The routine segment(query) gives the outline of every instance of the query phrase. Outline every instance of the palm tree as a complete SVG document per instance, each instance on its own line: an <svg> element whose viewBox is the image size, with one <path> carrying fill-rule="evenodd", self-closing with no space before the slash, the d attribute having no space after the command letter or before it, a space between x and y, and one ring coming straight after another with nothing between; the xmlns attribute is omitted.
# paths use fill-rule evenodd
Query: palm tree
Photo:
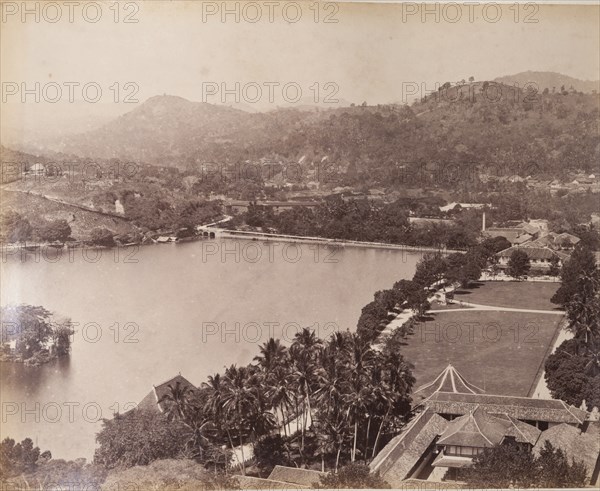
<svg viewBox="0 0 600 491"><path fill-rule="evenodd" d="M198 406L196 402L196 393L192 387L182 385L180 381L176 381L175 385L168 384L168 391L157 402L158 405L164 404L164 411L169 421L179 420L191 430L191 436L186 446L191 447L191 452L194 457L202 457L204 447L209 443L209 439L205 436L204 432L214 429L214 426L209 418L204 417L200 414Z"/></svg>
<svg viewBox="0 0 600 491"><path fill-rule="evenodd" d="M404 360L404 357L395 349L385 349L377 364L382 368L380 376L382 378L380 383L381 391L375 393L375 404L382 406L376 413L381 415L383 407L385 407L385 413L381 420L372 452L372 458L376 455L377 450L382 431L390 416L402 416L409 413L411 400L410 395L415 379L412 373L412 365Z"/></svg>
<svg viewBox="0 0 600 491"><path fill-rule="evenodd" d="M167 388L168 390L157 402L158 405L164 404L164 411L169 421L171 421L176 418L189 425L193 418L193 413L195 409L192 399L193 391L191 387L182 385L180 381L176 381L175 385L168 384Z"/></svg>
<svg viewBox="0 0 600 491"><path fill-rule="evenodd" d="M337 473L341 451L347 435L347 420L344 408L346 401L346 395L349 391L349 333L335 333L324 348L320 350L318 357L318 364L320 368L317 375L317 387L314 393L315 402L319 410L316 420L319 429L318 435L322 461L322 469L324 469L324 460L327 453L336 452L336 461L335 468Z"/></svg>
<svg viewBox="0 0 600 491"><path fill-rule="evenodd" d="M302 415L297 414L301 419L302 423L300 452L303 459L305 458L303 454L306 428L308 416L313 421L311 401L312 393L316 383L317 367L317 355L323 342L316 336L314 331L305 328L296 335L289 352L291 361L293 366L292 371L292 377L296 391L297 401L302 401Z"/></svg>
<svg viewBox="0 0 600 491"><path fill-rule="evenodd" d="M244 440L243 439L244 433L248 431L248 420L250 416L256 412L258 401L256 390L250 379L252 375L249 368L232 365L225 371L224 383L223 408L225 417L237 431L239 440L242 464L242 472L245 476Z"/></svg>
<svg viewBox="0 0 600 491"><path fill-rule="evenodd" d="M335 409L342 407L343 394L347 392L347 384L348 380L347 373L347 357L348 353L345 347L343 352L339 344L330 342L320 353L319 358L320 369L317 380L318 387L314 394L315 400L320 408L320 412L329 413Z"/></svg>
<svg viewBox="0 0 600 491"><path fill-rule="evenodd" d="M349 364L348 368L350 376L349 392L345 394L347 406L347 416L349 420L354 426L353 446L351 454L351 461L354 462L356 458L357 441L358 433L358 425L361 419L368 415L367 408L371 403L371 397L373 390L371 383L372 377L371 373L374 368L375 354L369 342L355 333L350 336L349 357Z"/></svg>
<svg viewBox="0 0 600 491"><path fill-rule="evenodd" d="M292 347L300 352L300 354L305 355L309 357L314 357L318 348L322 346L322 342L316 335L313 329L313 332L308 328L304 328L296 334L293 342Z"/></svg>
<svg viewBox="0 0 600 491"><path fill-rule="evenodd" d="M292 374L288 367L281 365L274 368L264 380L265 395L268 399L276 415L278 410L281 412L282 418L279 427L283 426L284 433L287 437L289 424L289 411L292 401Z"/></svg>
<svg viewBox="0 0 600 491"><path fill-rule="evenodd" d="M257 362L262 371L262 390L265 394L274 412L279 427L283 425L285 434L287 431L285 424L286 416L285 411L289 405L291 398L289 391L289 385L290 381L289 372L285 367L288 356L287 349L282 345L280 341L271 338L260 347L260 354L253 359ZM281 411L282 418L281 422L279 422L278 410Z"/></svg>
<svg viewBox="0 0 600 491"><path fill-rule="evenodd" d="M208 416L213 422L217 428L224 429L228 437L229 443L238 463L242 466L236 452L228 422L224 416L224 411L223 407L226 390L224 379L219 373L213 376L209 376L208 381L202 384L201 389L204 395L204 404L203 409Z"/></svg>
<svg viewBox="0 0 600 491"><path fill-rule="evenodd" d="M307 356L307 354L292 346L290 352L293 365L291 376L293 383L294 392L296 404L296 416L301 424L301 441L300 452L303 456L305 433L309 415L312 421L310 399L312 395L312 387L316 377L314 360ZM302 406L301 413L300 412L298 406L300 402Z"/></svg>
<svg viewBox="0 0 600 491"><path fill-rule="evenodd" d="M389 386L382 381L379 385L374 384L369 413L380 416L380 423L370 458L375 458L380 437L381 437L382 429L394 405L394 393L389 390ZM368 440L369 436L367 433L367 444L365 447L365 459L368 452Z"/></svg>
<svg viewBox="0 0 600 491"><path fill-rule="evenodd" d="M208 382L204 382L201 386L201 390L205 393L204 404L204 410L214 418L215 422L221 419L224 391L223 378L218 373L213 376L208 376Z"/></svg>
<svg viewBox="0 0 600 491"><path fill-rule="evenodd" d="M323 472L325 472L325 455L335 453L336 457L335 462L335 472L337 473L339 465L340 457L344 442L347 435L347 425L345 419L335 412L328 415L323 415L320 420L316 423L318 427L317 438L318 437L321 456L321 467Z"/></svg>
<svg viewBox="0 0 600 491"><path fill-rule="evenodd" d="M252 411L247 417L250 432L252 436L253 443L257 441L260 436L268 434L276 426L274 414L269 410L273 407L266 394L266 390L265 379L255 366L249 366L250 377L248 382L255 395L255 403Z"/></svg>
<svg viewBox="0 0 600 491"><path fill-rule="evenodd" d="M276 367L283 363L287 355L287 350L278 339L271 338L259 348L260 354L253 358L258 362L259 366L267 373L271 372Z"/></svg>

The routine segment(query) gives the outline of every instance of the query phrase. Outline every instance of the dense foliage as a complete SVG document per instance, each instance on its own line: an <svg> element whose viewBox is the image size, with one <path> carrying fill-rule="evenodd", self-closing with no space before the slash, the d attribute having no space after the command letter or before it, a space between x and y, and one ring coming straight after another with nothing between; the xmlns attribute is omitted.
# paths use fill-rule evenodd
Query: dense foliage
<svg viewBox="0 0 600 491"><path fill-rule="evenodd" d="M253 227L272 230L285 234L322 237L343 240L352 240L421 246L446 247L452 249L465 249L476 244L476 234L472 229L459 222L429 223L414 225L409 222L410 207L403 199L388 204L375 202L364 199L360 200L345 201L340 195L327 197L322 204L313 209L307 207L285 210L278 214L258 206L250 206L249 211L238 217L234 225L244 223Z"/></svg>
<svg viewBox="0 0 600 491"><path fill-rule="evenodd" d="M584 400L589 410L595 407L600 407L600 271L595 262L594 255L584 246L577 246L569 260L563 265L561 273L562 284L552 299L553 302L561 304L567 312L566 328L574 334L574 338L563 342L548 358L545 365L546 381L552 395L578 407Z"/></svg>
<svg viewBox="0 0 600 491"><path fill-rule="evenodd" d="M71 228L66 220L62 219L49 221L43 219L39 219L32 225L27 218L17 212L9 210L2 215L1 220L1 230L0 241L11 243L32 241L45 242L61 242L63 243L69 239L71 235Z"/></svg>
<svg viewBox="0 0 600 491"><path fill-rule="evenodd" d="M430 287L438 286L443 283L459 283L462 287L467 287L480 278L482 269L494 258L494 254L504 247L506 239L502 238L487 239L464 253L456 253L445 256L439 253L426 253L417 264L415 273L412 280L401 280L395 283L392 289L384 290L376 292L373 301L363 307L357 326L357 331L363 338L371 340L375 339L383 328L399 313L403 310L410 309L419 316L423 316L430 306L428 299ZM404 324L400 334L405 335L409 333L412 328L412 322Z"/></svg>
<svg viewBox="0 0 600 491"><path fill-rule="evenodd" d="M322 477L318 487L329 489L389 489L390 485L376 473L371 472L368 465L361 463L352 463L343 467L336 473L331 473L324 477Z"/></svg>
<svg viewBox="0 0 600 491"><path fill-rule="evenodd" d="M329 160L349 169L347 180L349 184L405 183L409 181L456 183L456 174L467 175L475 163L493 173L531 175L530 162L535 163L535 172L559 175L569 169L583 169L592 173L596 167L598 152L598 95L564 91L542 93L526 92L512 86L487 82L477 82L448 87L408 107L400 105L361 106L314 111L283 109L264 113L250 114L230 108L192 102L173 96L153 97L131 112L98 130L75 137L65 145L68 152L107 158L117 155L122 159L158 164L167 163L181 167L197 167L200 162L240 162L270 158L277 162L284 158L296 162L304 155L309 161L328 156ZM423 172L424 165L433 162L451 164L454 172Z"/></svg>
<svg viewBox="0 0 600 491"><path fill-rule="evenodd" d="M596 340L587 343L581 338L577 337L563 342L548 358L545 365L546 382L553 396L577 407L584 401L589 411L594 407L600 408L600 343Z"/></svg>
<svg viewBox="0 0 600 491"><path fill-rule="evenodd" d="M120 415L116 415L114 419L102 419L102 428L97 437L98 446L94 456L94 462L106 468L111 469L117 467L129 467L139 465L146 465L155 460L180 457L185 456L186 446L186 441L189 436L187 428L179 422L170 422L164 415L157 411L137 410Z"/></svg>
<svg viewBox="0 0 600 491"><path fill-rule="evenodd" d="M3 353L7 355L9 360L15 357L22 361L36 361L43 362L57 356L69 355L71 343L71 337L74 332L70 319L65 319L58 321L54 320L52 313L41 306L24 305L9 305L0 309L0 316L2 320L2 343L15 341L14 351L10 349L7 345L3 345Z"/></svg>
<svg viewBox="0 0 600 491"><path fill-rule="evenodd" d="M473 467L462 471L462 477L471 486L477 488L552 488L583 487L586 481L586 468L582 462L570 462L562 450L554 448L550 442L546 441L537 458L531 450L513 443L502 444L484 450L484 452L473 459Z"/></svg>
<svg viewBox="0 0 600 491"><path fill-rule="evenodd" d="M43 452L37 447L34 447L32 439L28 438L19 443L9 438L5 438L0 444L0 478L4 479L35 471L37 467L39 458L48 459L52 457L49 451Z"/></svg>
<svg viewBox="0 0 600 491"><path fill-rule="evenodd" d="M245 472L244 445L251 442L256 446L259 467L265 472L278 463L304 466L317 463L337 469L341 462L366 460L375 455L385 434L404 423L410 411L410 392L414 381L410 366L395 349L374 350L369 343L356 334L337 332L326 343L306 328L297 333L289 349L273 338L261 346L254 364L240 367L232 365L222 374L212 376L196 390L175 383L161 400L166 406L166 415L136 415L139 411L105 422L97 438L100 445L94 461L108 466L145 464L156 459L174 457L182 452L209 467L227 467L230 456L221 459L218 465L214 457L215 449L225 445L232 449L239 447L240 468Z"/></svg>
<svg viewBox="0 0 600 491"><path fill-rule="evenodd" d="M234 476L211 472L193 460L187 459L163 459L154 461L147 465L143 465L114 470L110 472L103 484L102 489L107 491L118 490L137 490L184 491L235 490L241 488Z"/></svg>

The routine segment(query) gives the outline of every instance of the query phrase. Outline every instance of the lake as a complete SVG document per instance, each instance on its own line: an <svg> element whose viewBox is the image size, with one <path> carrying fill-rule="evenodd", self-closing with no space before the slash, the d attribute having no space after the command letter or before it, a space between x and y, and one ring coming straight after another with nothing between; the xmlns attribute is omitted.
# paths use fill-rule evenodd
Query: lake
<svg viewBox="0 0 600 491"><path fill-rule="evenodd" d="M371 300L375 291L391 287L398 279L411 279L421 254L397 250L352 248L330 249L321 244L282 244L252 241L213 240L98 251L75 250L57 257L55 252L37 261L32 252L25 260L16 254L3 256L1 304L24 303L43 306L60 316L70 317L76 325L71 356L37 367L29 367L15 363L1 363L2 399L2 438L9 436L19 441L28 436L43 450L50 450L55 458L92 458L101 417L110 418L116 410L123 412L142 399L152 388L179 373L198 386L210 374L221 372L230 364L248 364L258 352L258 346L271 336L282 338L288 345L299 328L311 326L324 339L336 330L354 330L362 307Z"/></svg>

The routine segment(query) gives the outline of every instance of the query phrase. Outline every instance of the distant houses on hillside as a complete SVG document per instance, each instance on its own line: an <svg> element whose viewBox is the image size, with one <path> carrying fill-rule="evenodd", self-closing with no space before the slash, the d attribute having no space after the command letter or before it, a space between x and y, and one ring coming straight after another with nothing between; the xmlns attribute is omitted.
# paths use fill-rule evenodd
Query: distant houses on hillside
<svg viewBox="0 0 600 491"><path fill-rule="evenodd" d="M225 201L224 206L227 214L234 214L246 212L252 206L263 209L272 209L275 214L279 213L282 211L302 207L315 208L321 203L317 201L257 201L235 200Z"/></svg>
<svg viewBox="0 0 600 491"><path fill-rule="evenodd" d="M506 238L512 245L519 245L536 239L544 235L547 231L547 222L541 221L532 221L528 222L518 222L514 224L509 224L509 226L485 228L485 224L481 234L487 238L502 237Z"/></svg>
<svg viewBox="0 0 600 491"><path fill-rule="evenodd" d="M445 205L439 207L441 212L446 212L454 210L458 207L461 209L483 209L487 207L492 207L488 204L476 203L451 202Z"/></svg>

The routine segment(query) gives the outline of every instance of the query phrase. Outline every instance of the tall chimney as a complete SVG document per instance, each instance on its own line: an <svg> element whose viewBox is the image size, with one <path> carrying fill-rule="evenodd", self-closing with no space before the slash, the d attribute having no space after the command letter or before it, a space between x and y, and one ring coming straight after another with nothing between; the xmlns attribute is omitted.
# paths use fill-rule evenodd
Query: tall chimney
<svg viewBox="0 0 600 491"><path fill-rule="evenodd" d="M482 216L482 232L485 232L486 228L486 216L485 211L483 211Z"/></svg>

